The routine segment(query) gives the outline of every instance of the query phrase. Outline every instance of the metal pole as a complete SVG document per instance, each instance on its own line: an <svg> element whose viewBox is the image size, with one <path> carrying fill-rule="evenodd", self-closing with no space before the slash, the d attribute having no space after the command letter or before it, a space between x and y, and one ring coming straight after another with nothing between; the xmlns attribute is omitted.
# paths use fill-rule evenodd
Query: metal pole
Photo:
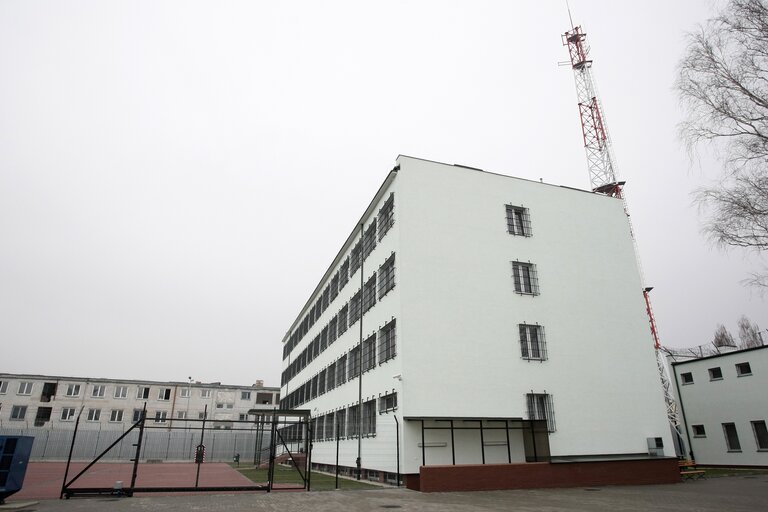
<svg viewBox="0 0 768 512"><path fill-rule="evenodd" d="M511 465L511 450L510 446L509 427L508 420L505 420L505 430L507 446L508 457L508 461Z"/></svg>
<svg viewBox="0 0 768 512"><path fill-rule="evenodd" d="M422 466L426 466L425 451L425 434L424 421L422 418L421 423L421 427L422 449Z"/></svg>
<svg viewBox="0 0 768 512"><path fill-rule="evenodd" d="M201 425L201 432L200 443L196 449L195 456L195 460L197 465L196 472L195 488L197 488L199 483L200 466L201 466L203 460L204 448L204 439L205 425L207 418L207 403L204 408L204 414L203 419Z"/></svg>
<svg viewBox="0 0 768 512"><path fill-rule="evenodd" d="M338 489L339 479L339 446L340 442L339 429L339 424L337 420L336 420L334 415L334 417L336 424L336 453L335 476L335 489Z"/></svg>
<svg viewBox="0 0 768 512"><path fill-rule="evenodd" d="M399 423L396 413L394 417L396 424L396 433L397 455L397 487L400 487L400 446L399 427Z"/></svg>
<svg viewBox="0 0 768 512"><path fill-rule="evenodd" d="M534 455L534 462L538 462L538 459L536 443L536 433L534 424L534 420L531 419L530 421L529 419L531 432L532 440L532 444Z"/></svg>
<svg viewBox="0 0 768 512"><path fill-rule="evenodd" d="M481 450L482 464L485 464L485 457L484 442L483 419L479 420L480 426L480 432Z"/></svg>
<svg viewBox="0 0 768 512"><path fill-rule="evenodd" d="M75 427L74 429L66 467L60 495L60 499L62 499L66 485L69 470L73 451L78 430L80 419L82 412L83 408L81 405L81 409L76 420Z"/></svg>
<svg viewBox="0 0 768 512"><path fill-rule="evenodd" d="M311 455L313 444L313 437L314 433L311 426L311 422L307 418L308 426L308 430L307 447L305 450L306 453L305 462L306 488L308 492L311 490Z"/></svg>
<svg viewBox="0 0 768 512"><path fill-rule="evenodd" d="M364 255L365 251L364 228L364 222L360 223L360 236L361 250L359 255L360 259L360 296L359 343L358 396L358 450L356 463L357 469L357 480L361 480L361 461L363 404L362 403L362 378L363 356L363 324L365 292L364 287Z"/></svg>
<svg viewBox="0 0 768 512"><path fill-rule="evenodd" d="M274 473L274 466L276 451L276 416L273 410L271 426L270 449L270 456L268 474L268 487L267 491L271 492L272 488Z"/></svg>
<svg viewBox="0 0 768 512"><path fill-rule="evenodd" d="M455 459L455 450L454 429L454 425L453 420L450 420L450 430L451 438L452 460L452 464L454 465L456 464Z"/></svg>
<svg viewBox="0 0 768 512"><path fill-rule="evenodd" d="M139 434L136 445L136 449L135 456L133 462L134 463L132 471L131 485L130 486L132 495L132 490L135 486L137 475L139 459L140 459L143 438L146 416L146 401L144 404L139 421Z"/></svg>

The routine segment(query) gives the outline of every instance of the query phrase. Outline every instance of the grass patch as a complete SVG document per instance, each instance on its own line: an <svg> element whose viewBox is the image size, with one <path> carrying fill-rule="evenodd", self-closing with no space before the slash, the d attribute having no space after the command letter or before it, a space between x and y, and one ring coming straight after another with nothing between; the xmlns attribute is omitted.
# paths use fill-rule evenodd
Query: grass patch
<svg viewBox="0 0 768 512"><path fill-rule="evenodd" d="M275 466L273 485L288 484L298 486L303 486L303 481L297 469L280 466ZM310 479L311 491L327 491L335 489L335 476L312 471ZM235 469L255 483L266 483L268 479L268 473L267 469L260 469L252 467L247 468L243 467L239 468L233 465ZM364 481L351 480L339 477L339 490L355 490L376 489L380 487L368 483Z"/></svg>
<svg viewBox="0 0 768 512"><path fill-rule="evenodd" d="M709 478L742 476L763 475L768 475L768 470L764 469L746 468L723 468L719 467L715 468L711 468L703 466L697 466L697 469L701 469L706 471L705 476Z"/></svg>

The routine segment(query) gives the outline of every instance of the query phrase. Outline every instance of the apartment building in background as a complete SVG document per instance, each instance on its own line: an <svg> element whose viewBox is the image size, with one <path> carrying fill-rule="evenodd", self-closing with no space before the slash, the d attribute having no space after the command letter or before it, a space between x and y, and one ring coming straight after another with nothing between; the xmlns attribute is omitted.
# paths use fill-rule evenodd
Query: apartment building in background
<svg viewBox="0 0 768 512"><path fill-rule="evenodd" d="M146 403L147 421L154 426L199 427L200 423L192 420L204 419L205 412L212 428L231 429L234 421L249 421L255 418L247 412L256 409L272 410L279 404L279 388L264 386L261 380L251 386L229 385L218 383L128 380L0 373L0 428L20 428L59 429L73 428L77 416L82 412L79 429L124 429L137 422Z"/></svg>
<svg viewBox="0 0 768 512"><path fill-rule="evenodd" d="M674 455L628 220L621 200L596 193L521 179L471 168L400 156L282 340L281 408L310 410L313 417L313 464L318 467L392 481L399 472L410 487L419 489L438 466L513 467L531 470L530 462L548 462L547 471L562 471L568 463L587 463L586 471L610 460L628 465L609 472L647 483L678 478L676 462L668 458L661 473L646 463Z"/></svg>

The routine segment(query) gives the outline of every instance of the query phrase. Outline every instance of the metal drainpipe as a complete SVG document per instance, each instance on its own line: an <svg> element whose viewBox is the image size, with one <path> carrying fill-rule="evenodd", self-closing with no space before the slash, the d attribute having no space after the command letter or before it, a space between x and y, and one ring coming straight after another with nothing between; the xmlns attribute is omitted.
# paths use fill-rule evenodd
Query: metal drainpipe
<svg viewBox="0 0 768 512"><path fill-rule="evenodd" d="M689 456L691 460L695 460L691 441L684 408L682 396L682 392L680 388L676 367L673 363L669 365L672 367L675 380L676 388L678 391L678 396L680 405L680 409L682 414L683 420L683 426L685 429L688 446Z"/></svg>
<svg viewBox="0 0 768 512"><path fill-rule="evenodd" d="M357 480L361 480L361 457L362 435L362 420L363 416L362 401L362 375L363 353L363 320L364 282L364 222L360 223L360 236L361 250L359 255L360 259L360 313L359 342L358 397L358 451L356 464L357 466Z"/></svg>

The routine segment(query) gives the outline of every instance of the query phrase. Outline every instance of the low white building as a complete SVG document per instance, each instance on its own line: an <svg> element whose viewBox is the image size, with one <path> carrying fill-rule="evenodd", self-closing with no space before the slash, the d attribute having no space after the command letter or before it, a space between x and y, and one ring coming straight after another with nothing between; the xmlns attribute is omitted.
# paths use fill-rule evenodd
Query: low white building
<svg viewBox="0 0 768 512"><path fill-rule="evenodd" d="M692 358L673 357L670 366L689 451L686 455L700 464L730 466L768 466L768 394L768 345L741 350L727 351L721 354Z"/></svg>
<svg viewBox="0 0 768 512"><path fill-rule="evenodd" d="M252 409L274 409L279 401L279 388L265 387L261 381L251 386L224 385L217 383L129 380L0 373L0 427L17 429L32 427L42 429L72 428L78 415L82 411L79 427L83 429L122 429L137 422L146 403L147 418L154 426L199 427L199 422L186 421L202 419L207 408L207 417L213 428L232 429L233 422L254 420L247 412Z"/></svg>
<svg viewBox="0 0 768 512"><path fill-rule="evenodd" d="M527 461L633 460L674 453L628 222L621 200L591 192L525 180L465 167L401 156L283 338L282 408L311 409L315 426L312 462L327 470L336 465L338 433L338 465L348 471L359 466L370 478L391 478L398 470L415 481L421 467L442 464L523 463Z"/></svg>

